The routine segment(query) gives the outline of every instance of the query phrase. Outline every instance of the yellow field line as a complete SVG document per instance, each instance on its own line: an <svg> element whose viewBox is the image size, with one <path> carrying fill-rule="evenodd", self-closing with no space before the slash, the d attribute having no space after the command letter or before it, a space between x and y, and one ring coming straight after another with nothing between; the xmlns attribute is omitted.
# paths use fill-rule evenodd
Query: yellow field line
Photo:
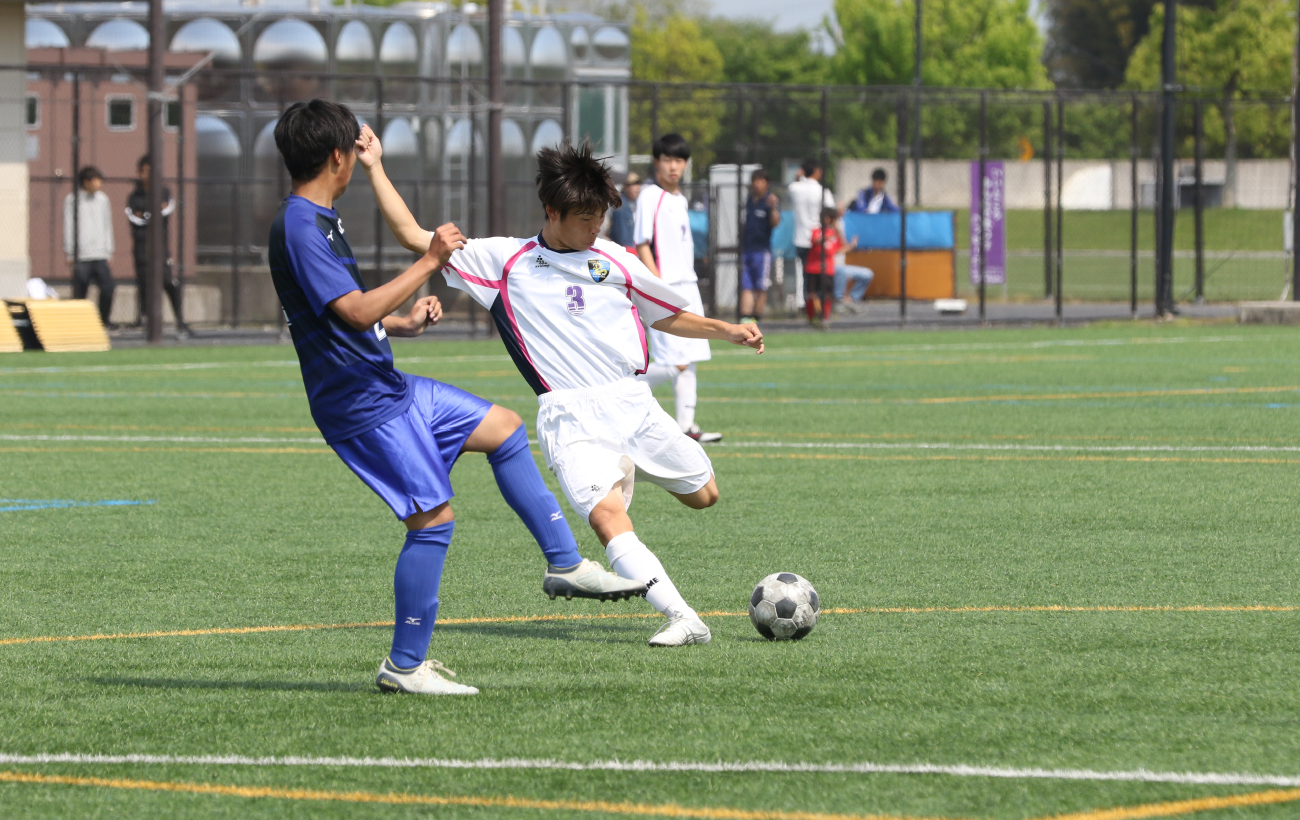
<svg viewBox="0 0 1300 820"><path fill-rule="evenodd" d="M1276 605L1195 605L1188 606L1150 605L1121 606L1117 605L1082 606L1048 605L1008 606L992 605L988 606L934 607L823 608L821 615L879 614L964 614L987 613L1286 613L1300 611L1300 606ZM218 635L239 635L265 633L391 627L393 621L374 621L326 624L271 625L123 633L107 633L65 636L37 636L0 639L0 646L21 644ZM604 614L494 616L439 619L440 626L459 625L634 619L649 619L659 617L656 613L608 613ZM743 611L711 611L700 613L702 617L743 617L749 614Z"/></svg>
<svg viewBox="0 0 1300 820"><path fill-rule="evenodd" d="M1213 810L1268 805L1300 801L1300 789L1272 790L1235 795L1197 798L1178 801L1172 801L1128 807L1120 807L1053 815L1038 820L1141 820L1145 818L1169 817Z"/></svg>
<svg viewBox="0 0 1300 820"><path fill-rule="evenodd" d="M402 793L383 793L219 784L52 775L0 770L0 782L52 785L64 785L253 798L354 803L486 807L685 818L702 818L706 820L922 820L893 815L828 813L799 811L751 810L728 807L696 807L673 804L648 804L620 802L570 800L544 800L511 796L425 795Z"/></svg>

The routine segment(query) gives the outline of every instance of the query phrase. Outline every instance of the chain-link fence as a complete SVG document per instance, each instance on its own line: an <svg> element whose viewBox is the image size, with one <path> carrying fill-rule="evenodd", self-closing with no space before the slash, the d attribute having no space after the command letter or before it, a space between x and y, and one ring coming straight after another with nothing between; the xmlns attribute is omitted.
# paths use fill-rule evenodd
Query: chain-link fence
<svg viewBox="0 0 1300 820"><path fill-rule="evenodd" d="M888 193L907 213L858 243L877 274L867 298L898 301L949 295L978 300L979 258L969 254L972 213L985 189L986 225L1000 223L983 256L986 300L1151 302L1155 277L1158 96L1145 93L1054 93L896 88L657 84L509 81L502 139L508 231L525 236L540 228L532 157L542 146L591 136L616 169L653 173L649 155L656 135L681 132L694 146L688 183L702 287L709 310L723 316L736 313L738 240L749 175L757 166L767 170L788 222L794 220L785 193L805 160L819 160L837 204L849 205L882 168ZM486 85L481 79L434 79L410 75L275 73L203 69L168 110L165 182L176 194L178 216L171 218L171 253L191 290L195 321L219 323L276 322L280 314L266 264L266 235L289 184L271 133L280 111L293 101L319 95L345 102L383 137L387 172L424 226L456 221L471 236L483 235L487 224ZM1187 94L1179 101L1174 288L1179 301L1278 298L1289 280L1283 216L1291 197L1289 99L1221 99ZM79 164L103 166L115 214L121 214L145 143L143 74L118 66L32 65L26 71L33 274L66 287L61 208ZM413 260L389 235L360 172L338 207L368 285L391 279ZM775 232L769 314L799 310L802 294L789 223ZM129 255L114 261L118 279L132 280ZM453 312L470 306L432 282ZM997 196L977 182L981 155ZM130 245L126 218L116 228L122 249ZM914 241L917 225L938 227ZM124 317L132 300L120 296Z"/></svg>

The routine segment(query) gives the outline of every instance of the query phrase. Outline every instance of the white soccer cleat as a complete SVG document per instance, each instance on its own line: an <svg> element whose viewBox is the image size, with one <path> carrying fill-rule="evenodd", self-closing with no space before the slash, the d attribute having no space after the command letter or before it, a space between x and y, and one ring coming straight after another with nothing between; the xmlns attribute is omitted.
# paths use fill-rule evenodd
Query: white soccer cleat
<svg viewBox="0 0 1300 820"><path fill-rule="evenodd" d="M455 673L434 659L427 659L413 670L403 671L395 667L387 657L380 665L376 682L381 691L395 693L446 695L472 695L480 693L477 688L453 682L443 677L442 672L455 678Z"/></svg>
<svg viewBox="0 0 1300 820"><path fill-rule="evenodd" d="M566 569L556 569L549 566L544 576L543 591L553 600L558 596L570 600L575 597L596 599L604 601L621 600L636 596L643 596L646 591L646 584L623 578L605 569L600 564L585 558L579 565Z"/></svg>
<svg viewBox="0 0 1300 820"><path fill-rule="evenodd" d="M703 432L698 425L693 425L684 431L685 435L701 443L716 443L721 441L723 437L721 433L711 432Z"/></svg>
<svg viewBox="0 0 1300 820"><path fill-rule="evenodd" d="M701 619L694 616L670 616L669 621L659 629L649 641L649 645L658 647L681 646L696 644L708 644L711 639L711 632Z"/></svg>

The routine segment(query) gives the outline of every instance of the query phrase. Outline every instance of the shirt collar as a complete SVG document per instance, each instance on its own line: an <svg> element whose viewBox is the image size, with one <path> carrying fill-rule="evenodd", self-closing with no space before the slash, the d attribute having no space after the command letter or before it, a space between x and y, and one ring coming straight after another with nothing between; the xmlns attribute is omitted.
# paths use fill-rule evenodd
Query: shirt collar
<svg viewBox="0 0 1300 820"><path fill-rule="evenodd" d="M542 232L539 231L536 240L541 248L545 249L554 253L559 253L563 254L572 253L578 253L579 251L575 249L565 249L563 250L552 248L547 244L542 235Z"/></svg>

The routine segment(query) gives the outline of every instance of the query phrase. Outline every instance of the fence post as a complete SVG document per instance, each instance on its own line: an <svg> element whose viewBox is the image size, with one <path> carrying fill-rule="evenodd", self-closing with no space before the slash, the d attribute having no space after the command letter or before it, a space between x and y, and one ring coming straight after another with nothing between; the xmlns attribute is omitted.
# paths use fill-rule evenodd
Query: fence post
<svg viewBox="0 0 1300 820"><path fill-rule="evenodd" d="M1204 136L1203 131L1203 101L1198 99L1194 105L1195 128L1195 151L1194 162L1195 184L1194 190L1195 218L1195 295L1197 304L1204 303L1205 272L1204 267L1204 229L1203 218L1204 214L1203 169Z"/></svg>
<svg viewBox="0 0 1300 820"><path fill-rule="evenodd" d="M1176 120L1176 0L1164 0L1164 25L1162 45L1161 95L1162 99L1161 162L1163 180L1160 205L1162 239L1160 243L1157 285L1157 317L1173 313L1173 263L1174 207L1177 182L1174 173L1174 163Z"/></svg>
<svg viewBox="0 0 1300 820"><path fill-rule="evenodd" d="M908 108L906 95L900 95L898 102L896 147L898 180L898 203L900 218L899 248L900 252L899 267L899 323L906 322L907 306L906 298L907 262L907 238L906 234L907 222L907 156L909 152L907 141L908 128Z"/></svg>
<svg viewBox="0 0 1300 820"><path fill-rule="evenodd" d="M986 249L985 237L986 205L985 176L988 150L987 139L987 91L981 90L980 95L978 173L978 237L972 237L970 243L972 252L978 252L979 302L979 319L981 324L986 324Z"/></svg>
<svg viewBox="0 0 1300 820"><path fill-rule="evenodd" d="M143 303L146 307L147 319L146 330L148 343L156 344L162 341L162 308L163 286L167 262L166 254L167 246L166 221L162 214L163 204L163 107L165 43L166 31L162 0L150 0L148 10L150 39L148 51L148 100L146 108L148 119L147 137L150 162L150 179L147 193L150 217L146 237L146 297Z"/></svg>
<svg viewBox="0 0 1300 820"><path fill-rule="evenodd" d="M231 186L231 327L238 327L240 319L241 300L240 296L241 284L241 274L238 255L239 251L241 212L239 206L241 198L241 185L237 182Z"/></svg>
<svg viewBox="0 0 1300 820"><path fill-rule="evenodd" d="M80 72L76 70L73 74L72 129L72 179L73 259L73 267L72 274L75 281L76 269L80 262L79 223L80 199L80 184L79 180L80 164L80 129L81 117Z"/></svg>
<svg viewBox="0 0 1300 820"><path fill-rule="evenodd" d="M1139 148L1138 139L1139 119L1138 96L1134 94L1131 101L1130 147L1130 194L1131 198L1130 209L1130 306L1132 319L1137 319L1138 303L1137 289L1139 206L1140 188L1138 180L1139 162Z"/></svg>
<svg viewBox="0 0 1300 820"><path fill-rule="evenodd" d="M829 121L828 86L822 86L821 90L820 159L822 170L820 196L817 211L817 226L821 223L820 211L823 207L829 172L829 150L828 141ZM819 243L818 251L820 256L822 276L830 269L827 263L824 236L823 241ZM818 301L820 304L822 295L819 287Z"/></svg>
<svg viewBox="0 0 1300 820"><path fill-rule="evenodd" d="M1300 236L1300 132L1300 87L1297 87L1297 81L1293 80L1291 99L1292 107L1292 127L1291 142L1292 172L1294 176L1292 183L1292 266L1291 301L1300 301L1300 254L1297 254L1297 240ZM1300 49L1300 26L1297 30L1297 48Z"/></svg>
<svg viewBox="0 0 1300 820"><path fill-rule="evenodd" d="M476 142L477 124L474 107L471 103L467 108L467 117L469 134L468 157L468 164L466 176L467 191L466 200L466 220L469 229L466 233L470 236L475 236L476 188L477 181L476 166L477 161ZM470 298L469 305L470 336L474 338L477 334L477 315L476 302ZM462 94L462 99L469 99L466 95ZM486 319L490 326L491 319ZM466 81L462 80L462 88Z"/></svg>
<svg viewBox="0 0 1300 820"><path fill-rule="evenodd" d="M736 257L736 303L735 308L737 322L741 318L742 266L743 235L745 224L747 203L743 188L742 165L747 153L746 148L741 136L744 130L744 93L743 86L737 86L736 141L737 150L736 175L737 215ZM715 312L716 310L717 274L716 269L714 274Z"/></svg>
<svg viewBox="0 0 1300 820"><path fill-rule="evenodd" d="M1053 151L1052 106L1050 100L1043 102L1043 122L1044 204L1044 298L1052 298L1054 289L1053 262L1053 214L1052 193Z"/></svg>
<svg viewBox="0 0 1300 820"><path fill-rule="evenodd" d="M175 274L178 297L177 301L183 311L185 267L186 202L185 189L185 155L186 145L184 100L186 85L182 84L176 87L177 93L176 105L178 114L177 145L177 244ZM176 318L179 329L185 321L179 314Z"/></svg>
<svg viewBox="0 0 1300 820"><path fill-rule="evenodd" d="M1058 323L1063 323L1063 186L1063 169L1065 149L1064 136L1064 118L1065 102L1063 97L1058 96L1057 107L1056 139L1057 143L1056 158L1057 162L1056 201L1055 282L1054 281L1055 313Z"/></svg>
<svg viewBox="0 0 1300 820"><path fill-rule="evenodd" d="M373 213L374 247L374 264L377 283L382 285L384 281L383 268L383 234L385 226L381 211L376 202ZM375 81L376 98L375 121L374 129L377 135L382 135L383 129L385 87L382 76L376 76Z"/></svg>
<svg viewBox="0 0 1300 820"><path fill-rule="evenodd" d="M651 116L651 139L652 147L659 137L659 106L660 84L656 82L652 87Z"/></svg>

